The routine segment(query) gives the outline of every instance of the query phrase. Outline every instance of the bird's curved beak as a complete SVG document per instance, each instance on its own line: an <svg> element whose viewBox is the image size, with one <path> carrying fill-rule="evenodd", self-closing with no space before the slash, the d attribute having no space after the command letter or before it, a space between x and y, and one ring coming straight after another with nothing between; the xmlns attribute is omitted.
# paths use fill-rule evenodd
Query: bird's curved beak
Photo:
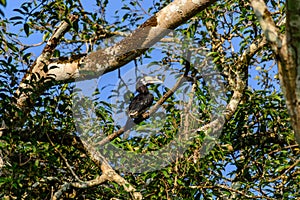
<svg viewBox="0 0 300 200"><path fill-rule="evenodd" d="M146 76L142 78L141 78L138 80L136 85L136 89L140 88L142 86L146 86L150 84L159 84L164 83L161 80L155 77L150 76Z"/></svg>

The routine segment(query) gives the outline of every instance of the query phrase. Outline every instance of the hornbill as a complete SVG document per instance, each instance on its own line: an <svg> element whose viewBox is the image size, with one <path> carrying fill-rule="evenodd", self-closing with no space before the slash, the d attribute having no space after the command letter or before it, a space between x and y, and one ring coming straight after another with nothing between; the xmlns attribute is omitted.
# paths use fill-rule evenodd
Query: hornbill
<svg viewBox="0 0 300 200"><path fill-rule="evenodd" d="M145 77L139 79L136 84L136 90L138 93L138 95L133 98L130 104L128 109L128 113L131 118L137 118L142 114L152 105L154 98L153 96L149 91L146 85L158 83L162 83L162 81L154 77L149 76L145 76Z"/></svg>

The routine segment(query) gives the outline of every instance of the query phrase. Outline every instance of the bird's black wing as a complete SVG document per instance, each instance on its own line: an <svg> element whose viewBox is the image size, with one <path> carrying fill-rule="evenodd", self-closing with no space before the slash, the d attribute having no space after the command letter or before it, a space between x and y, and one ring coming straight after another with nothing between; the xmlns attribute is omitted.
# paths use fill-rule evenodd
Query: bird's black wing
<svg viewBox="0 0 300 200"><path fill-rule="evenodd" d="M129 116L135 118L137 117L144 112L148 108L152 105L154 98L152 94L148 93L149 94L139 94L135 97L133 99L129 106L128 113L129 111Z"/></svg>

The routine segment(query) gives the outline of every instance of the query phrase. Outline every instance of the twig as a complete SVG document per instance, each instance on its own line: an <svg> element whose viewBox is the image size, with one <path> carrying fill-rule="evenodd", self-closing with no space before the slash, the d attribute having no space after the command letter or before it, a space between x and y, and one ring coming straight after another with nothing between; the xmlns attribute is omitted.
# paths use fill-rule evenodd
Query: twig
<svg viewBox="0 0 300 200"><path fill-rule="evenodd" d="M268 182L273 182L279 179L284 177L286 173L290 171L291 170L300 163L300 159L295 162L295 163L288 167L288 169L287 169L279 176L275 178L268 180Z"/></svg>
<svg viewBox="0 0 300 200"><path fill-rule="evenodd" d="M47 133L46 132L47 139L48 137L49 142L53 147L54 149L60 156L64 161L67 167L70 171L77 181L82 182L82 180L80 180L80 179L73 170L69 163L68 162L68 161L63 155L56 147L54 143L52 141Z"/></svg>
<svg viewBox="0 0 300 200"><path fill-rule="evenodd" d="M273 198L270 198L266 196L262 196L254 195L255 196L248 195L244 192L227 186L226 185L216 184L218 185L214 185L206 186L207 185L199 186L189 186L190 188L197 189L215 189L220 188L234 192L244 196L247 198L251 199L255 199L259 198L260 199L264 199L273 200Z"/></svg>

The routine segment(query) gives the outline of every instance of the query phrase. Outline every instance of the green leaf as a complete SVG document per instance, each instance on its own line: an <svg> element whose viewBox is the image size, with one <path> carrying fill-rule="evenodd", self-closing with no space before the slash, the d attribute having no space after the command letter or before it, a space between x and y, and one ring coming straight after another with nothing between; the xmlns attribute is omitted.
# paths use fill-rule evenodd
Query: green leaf
<svg viewBox="0 0 300 200"><path fill-rule="evenodd" d="M29 26L26 22L24 25L24 27L23 27L27 37L29 36Z"/></svg>
<svg viewBox="0 0 300 200"><path fill-rule="evenodd" d="M184 183L179 179L177 179L177 183L180 185L184 185Z"/></svg>
<svg viewBox="0 0 300 200"><path fill-rule="evenodd" d="M9 19L13 21L14 20L23 20L23 18L19 16L14 16L16 17L12 17Z"/></svg>
<svg viewBox="0 0 300 200"><path fill-rule="evenodd" d="M162 172L166 178L169 178L170 177L169 173L165 170L162 171Z"/></svg>
<svg viewBox="0 0 300 200"><path fill-rule="evenodd" d="M46 32L43 36L43 41L49 40L48 39L50 35L50 32Z"/></svg>
<svg viewBox="0 0 300 200"><path fill-rule="evenodd" d="M280 172L285 169L289 167L289 165L284 165L282 166L278 166L280 167L276 168L275 172Z"/></svg>
<svg viewBox="0 0 300 200"><path fill-rule="evenodd" d="M6 6L6 0L0 0L0 4L4 6L5 8Z"/></svg>
<svg viewBox="0 0 300 200"><path fill-rule="evenodd" d="M79 28L78 21L75 21L73 24L73 28L77 33L79 30Z"/></svg>

